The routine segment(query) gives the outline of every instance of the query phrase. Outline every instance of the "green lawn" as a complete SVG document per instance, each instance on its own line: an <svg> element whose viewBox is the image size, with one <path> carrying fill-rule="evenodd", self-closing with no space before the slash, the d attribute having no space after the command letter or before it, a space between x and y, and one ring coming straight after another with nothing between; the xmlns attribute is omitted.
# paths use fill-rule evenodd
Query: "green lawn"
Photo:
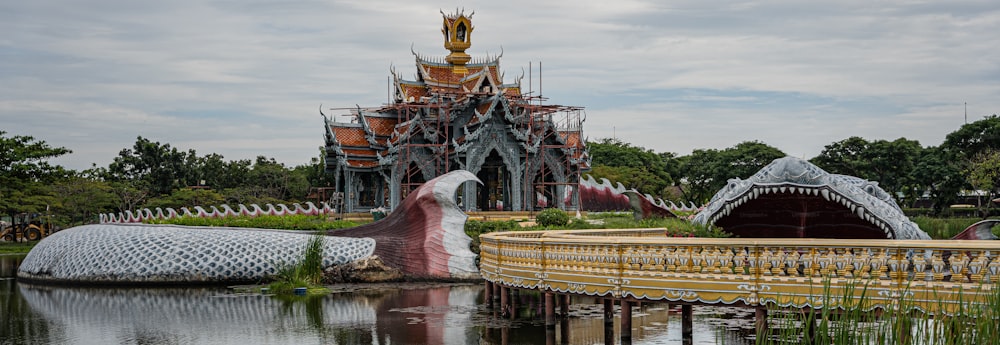
<svg viewBox="0 0 1000 345"><path fill-rule="evenodd" d="M25 254L29 252L34 245L38 243L36 240L35 242L31 242L23 243L25 242L16 243L0 242L0 255L7 254Z"/></svg>

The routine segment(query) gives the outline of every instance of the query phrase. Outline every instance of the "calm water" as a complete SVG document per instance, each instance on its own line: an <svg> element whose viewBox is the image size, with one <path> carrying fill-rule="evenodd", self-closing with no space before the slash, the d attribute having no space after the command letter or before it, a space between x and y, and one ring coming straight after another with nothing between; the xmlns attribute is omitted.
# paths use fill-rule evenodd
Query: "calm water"
<svg viewBox="0 0 1000 345"><path fill-rule="evenodd" d="M482 304L483 285L393 285L346 288L326 296L296 299L236 293L226 288L188 288L178 289L131 288L127 289L54 287L20 284L13 280L20 257L0 255L0 344L393 344L592 344L619 343L617 321L613 338L605 339L601 306L593 299L574 299L569 318L547 333L541 316L542 308L529 293L520 297L522 319L512 321L497 317ZM752 326L750 311L737 308L695 307L694 344L740 344L743 332ZM663 304L652 304L633 312L633 344L682 344L679 313Z"/></svg>

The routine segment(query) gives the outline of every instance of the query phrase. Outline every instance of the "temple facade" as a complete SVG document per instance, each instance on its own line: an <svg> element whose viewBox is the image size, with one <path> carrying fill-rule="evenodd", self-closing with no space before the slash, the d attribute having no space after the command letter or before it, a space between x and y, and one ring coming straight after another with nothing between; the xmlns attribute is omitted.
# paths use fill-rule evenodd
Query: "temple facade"
<svg viewBox="0 0 1000 345"><path fill-rule="evenodd" d="M335 190L342 195L344 212L361 212L379 207L394 209L410 191L423 183L450 171L461 169L475 174L484 184L466 183L457 196L460 207L467 211L486 210L531 210L552 207L577 210L579 203L578 183L581 173L589 170L589 158L582 135L585 114L582 107L545 104L545 99L522 87L523 75L510 83L504 82L499 63L502 54L475 59L464 51L470 47L473 30L471 16L463 12L443 15L444 48L450 52L444 57L428 57L412 51L416 64L415 80L405 80L392 68L393 96L391 103L377 107L348 109L350 122L340 122L324 113L326 170L336 176Z"/></svg>

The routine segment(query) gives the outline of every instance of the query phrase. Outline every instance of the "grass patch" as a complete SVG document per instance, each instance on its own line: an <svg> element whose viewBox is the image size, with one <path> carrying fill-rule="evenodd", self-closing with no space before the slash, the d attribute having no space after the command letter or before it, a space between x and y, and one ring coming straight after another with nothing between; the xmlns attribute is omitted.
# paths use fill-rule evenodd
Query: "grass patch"
<svg viewBox="0 0 1000 345"><path fill-rule="evenodd" d="M918 225L920 229L928 233L934 239L949 239L956 235L971 225L983 219L977 218L935 218L923 216L911 217L912 221Z"/></svg>
<svg viewBox="0 0 1000 345"><path fill-rule="evenodd" d="M34 241L32 242L0 242L0 255L7 254L27 254L39 241Z"/></svg>
<svg viewBox="0 0 1000 345"><path fill-rule="evenodd" d="M708 237L715 238L732 236L718 227L693 224L686 220L678 218L651 218L639 220L635 220L631 213L612 213L604 212L594 217L590 215L587 219L597 219L601 222L589 222L583 219L571 218L567 225L538 225L522 227L515 221L484 221L470 220L466 222L465 231L476 242L481 234L498 231L543 230L569 230L592 229L620 229L643 228L666 228L669 236L682 237Z"/></svg>
<svg viewBox="0 0 1000 345"><path fill-rule="evenodd" d="M283 216L263 215L254 217L246 216L230 216L218 218L184 217L161 220L151 220L146 222L152 224L166 224L192 226L237 227L294 230L312 230L316 231L333 230L355 227L361 224L352 221L340 220L330 221L327 216L323 215L314 216L310 215L287 215Z"/></svg>

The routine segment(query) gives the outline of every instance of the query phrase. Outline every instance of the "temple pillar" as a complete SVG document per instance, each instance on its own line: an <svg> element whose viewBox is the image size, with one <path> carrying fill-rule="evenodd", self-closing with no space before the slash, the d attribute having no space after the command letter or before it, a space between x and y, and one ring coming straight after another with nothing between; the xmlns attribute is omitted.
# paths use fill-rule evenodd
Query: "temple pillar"
<svg viewBox="0 0 1000 345"><path fill-rule="evenodd" d="M401 173L395 168L391 170L390 181L390 204L389 206L391 210L395 210L399 205L401 201Z"/></svg>
<svg viewBox="0 0 1000 345"><path fill-rule="evenodd" d="M353 182L354 172L349 170L345 172L345 184L344 213L354 212L355 201L354 203L355 196L354 184Z"/></svg>
<svg viewBox="0 0 1000 345"><path fill-rule="evenodd" d="M467 212L475 210L476 198L476 190L479 185L473 182L469 182L464 184L463 189L463 195L462 206L463 210Z"/></svg>
<svg viewBox="0 0 1000 345"><path fill-rule="evenodd" d="M510 181L510 193L511 211L526 210L522 201L522 197L524 193L523 188L523 165L517 164L509 167Z"/></svg>

